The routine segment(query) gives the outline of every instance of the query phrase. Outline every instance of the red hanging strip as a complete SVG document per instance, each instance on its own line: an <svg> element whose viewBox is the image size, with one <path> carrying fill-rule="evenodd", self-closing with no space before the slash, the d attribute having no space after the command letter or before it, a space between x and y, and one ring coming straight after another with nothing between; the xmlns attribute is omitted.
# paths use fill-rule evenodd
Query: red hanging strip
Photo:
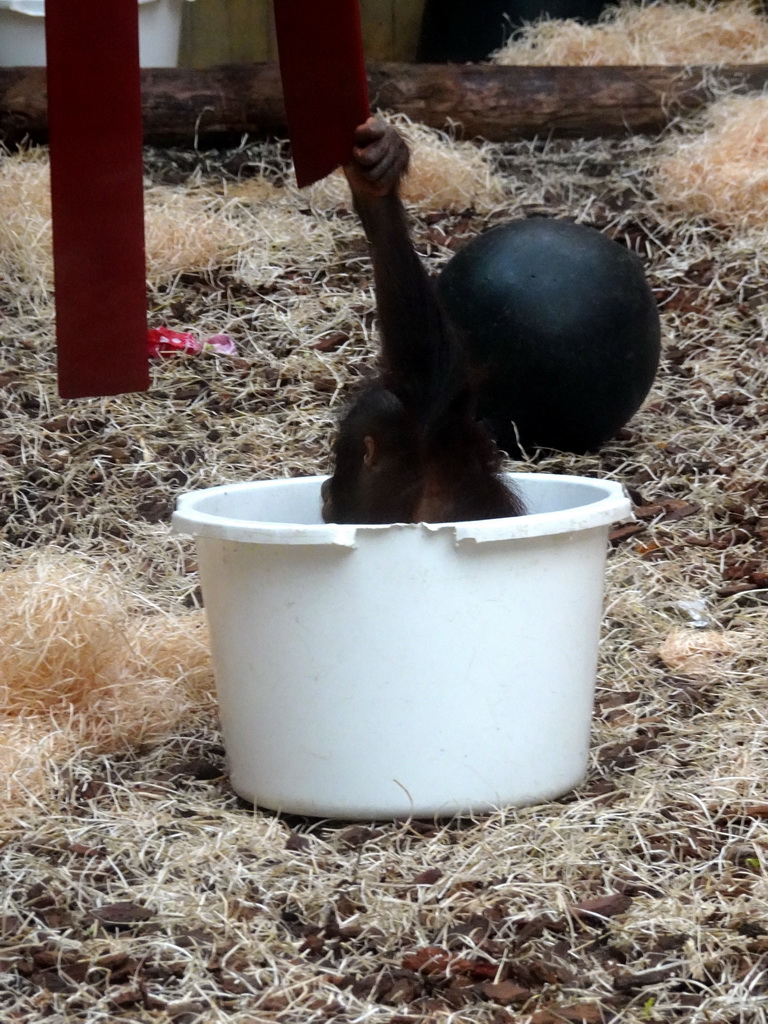
<svg viewBox="0 0 768 1024"><path fill-rule="evenodd" d="M55 298L59 394L66 399L145 390L149 385L146 308L142 169L142 137L137 0L46 0L46 28Z"/></svg>
<svg viewBox="0 0 768 1024"><path fill-rule="evenodd" d="M280 67L294 166L299 187L304 187L322 178L351 158L353 130L366 120L370 113L358 0L274 0L275 17Z"/></svg>

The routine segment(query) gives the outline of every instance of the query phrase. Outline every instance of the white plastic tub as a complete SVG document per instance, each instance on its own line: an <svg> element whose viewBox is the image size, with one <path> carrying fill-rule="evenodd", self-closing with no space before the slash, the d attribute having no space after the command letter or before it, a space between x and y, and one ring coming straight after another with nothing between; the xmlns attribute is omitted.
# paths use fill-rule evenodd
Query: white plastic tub
<svg viewBox="0 0 768 1024"><path fill-rule="evenodd" d="M0 66L44 66L46 62L45 31L44 21L45 5L44 0L0 0ZM139 0L139 16L140 64L144 67L172 67L177 65L183 0Z"/></svg>
<svg viewBox="0 0 768 1024"><path fill-rule="evenodd" d="M546 800L566 792L583 780L587 762L609 525L630 516L631 506L619 483L545 474L512 474L531 513L523 517L444 525L343 526L321 524L320 477L239 484L192 492L179 498L173 529L195 535L232 787L238 794L263 807L300 814L355 819L449 815Z"/></svg>

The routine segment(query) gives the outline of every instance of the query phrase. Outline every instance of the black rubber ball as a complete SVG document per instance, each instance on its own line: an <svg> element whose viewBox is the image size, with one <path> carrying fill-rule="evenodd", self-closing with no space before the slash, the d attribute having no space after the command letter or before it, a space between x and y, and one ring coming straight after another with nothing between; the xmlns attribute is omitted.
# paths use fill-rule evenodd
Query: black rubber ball
<svg viewBox="0 0 768 1024"><path fill-rule="evenodd" d="M533 219L511 222L484 232L453 257L440 274L437 290L449 316L462 332L478 382L478 416L490 424L502 449L518 455L517 438L524 449L539 447L574 452L593 450L614 436L638 409L653 384L660 353L660 323L656 304L637 256L592 228L559 220Z"/></svg>

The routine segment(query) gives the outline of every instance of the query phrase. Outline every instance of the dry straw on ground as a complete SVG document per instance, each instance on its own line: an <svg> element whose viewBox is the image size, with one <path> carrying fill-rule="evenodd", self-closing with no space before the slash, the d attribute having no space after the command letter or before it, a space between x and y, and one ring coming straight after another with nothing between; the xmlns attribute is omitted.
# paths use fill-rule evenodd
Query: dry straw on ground
<svg viewBox="0 0 768 1024"><path fill-rule="evenodd" d="M178 492L212 483L324 471L336 411L376 358L369 263L347 199L314 209L291 187L284 147L257 144L224 154L147 151L147 173L154 187L216 196L214 208L251 238L233 257L226 245L204 267L152 283L152 322L209 333L227 329L238 341L240 357L175 357L156 364L148 393L65 403L55 396L52 298L44 287L32 293L36 263L1 250L0 553L8 586L38 552L66 553L121 578L108 635L133 626L170 649L143 653L124 743L113 727L111 744L66 745L66 730L51 731L37 691L21 683L3 754L18 770L14 808L0 820L0 1014L4 1021L157 1024L554 1024L572 1022L765 1024L768 1014L765 956L768 945L768 717L765 712L768 506L766 475L768 250L755 237L669 210L650 189L660 149L652 139L627 140L523 143L487 151L510 210L576 217L632 247L642 257L663 312L665 353L653 394L620 438L587 457L533 453L527 468L613 477L627 484L638 509L634 533L617 540L610 554L589 774L580 790L557 801L461 821L345 824L285 818L242 806L229 789L214 712L200 711L198 684L178 703L180 668L171 637L200 599L193 545L167 529ZM425 205L414 210L415 241L432 271L469 237L498 221L501 210L447 212ZM25 601L43 600L18 586L7 624L51 654L63 631L13 618ZM99 634L98 615L79 616L90 589L78 584L65 610L71 635ZM82 681L60 676L75 719L84 713ZM41 158L26 155L31 181ZM1 161L0 174L15 174L15 162Z"/></svg>
<svg viewBox="0 0 768 1024"><path fill-rule="evenodd" d="M761 95L724 97L706 109L699 127L672 134L662 152L653 182L657 195L672 209L694 216L703 215L715 223L749 229L765 230L768 218L768 97Z"/></svg>
<svg viewBox="0 0 768 1024"><path fill-rule="evenodd" d="M741 632L737 633L704 629L689 628L672 630L659 648L659 657L670 670L690 676L705 677L712 671L723 671L723 662L728 660L730 668L739 656L754 656L757 644L761 642L760 638Z"/></svg>
<svg viewBox="0 0 768 1024"><path fill-rule="evenodd" d="M249 240L244 224L233 222L220 197L208 191L155 186L146 189L145 237L148 279L151 283L164 282L182 272L192 273L226 265ZM0 272L41 294L53 286L48 162L43 151L33 150L5 158L0 166Z"/></svg>
<svg viewBox="0 0 768 1024"><path fill-rule="evenodd" d="M284 271L286 253L303 249L326 256L341 239L321 217L309 219L305 214L307 203L317 212L330 213L349 204L348 189L340 171L302 193L289 181L276 184L273 175L258 175L217 188L191 180L186 188L150 183L145 192L145 228L148 282L155 291L168 286L178 275L230 270L235 278L250 286L269 284ZM415 208L461 211L470 207L486 214L503 204L505 193L499 177L493 173L490 158L493 149L455 141L448 135L399 117L394 119L407 138L412 151L411 169L403 189L404 200ZM49 174L44 152L35 149L4 159L0 165L0 273L40 297L52 288ZM358 234L354 223L350 233Z"/></svg>
<svg viewBox="0 0 768 1024"><path fill-rule="evenodd" d="M76 556L49 550L0 575L0 736L3 741L3 774L0 780L1 817L15 814L30 796L41 797L50 781L49 766L76 751L93 754L124 751L141 742L155 742L174 733L180 722L188 721L201 706L210 709L213 680L205 626L198 611L174 616L133 600L115 573Z"/></svg>
<svg viewBox="0 0 768 1024"><path fill-rule="evenodd" d="M147 274L151 282L165 281L180 273L201 272L230 265L239 251L250 242L246 226L230 215L230 211L217 195L207 190L188 190L163 187L150 187L145 192L145 239L147 255Z"/></svg>
<svg viewBox="0 0 768 1024"><path fill-rule="evenodd" d="M16 287L31 290L32 294L43 295L52 285L49 176L47 152L39 150L32 150L22 155L4 158L0 164L0 274Z"/></svg>
<svg viewBox="0 0 768 1024"><path fill-rule="evenodd" d="M402 193L404 200L415 208L427 211L438 209L458 212L471 207L481 213L489 213L500 205L504 197L504 189L501 181L492 168L490 157L491 147L458 141L447 134L412 121L403 114L391 118L408 142L411 153L409 172L403 184ZM349 204L349 193L342 173L338 172L307 190L306 194L313 207L325 209Z"/></svg>
<svg viewBox="0 0 768 1024"><path fill-rule="evenodd" d="M756 4L746 0L728 0L724 2L670 3L661 1L644 4L623 2L616 7L608 7L596 25L583 24L573 19L542 19L528 25L492 57L496 63L510 65L681 65L763 63L768 62L768 23Z"/></svg>

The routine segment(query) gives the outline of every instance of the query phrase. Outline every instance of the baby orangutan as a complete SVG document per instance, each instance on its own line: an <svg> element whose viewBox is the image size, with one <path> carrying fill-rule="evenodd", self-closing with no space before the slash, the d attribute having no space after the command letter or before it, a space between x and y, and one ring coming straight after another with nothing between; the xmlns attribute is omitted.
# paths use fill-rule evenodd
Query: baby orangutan
<svg viewBox="0 0 768 1024"><path fill-rule="evenodd" d="M381 342L380 374L378 380L361 394L341 422L334 448L335 470L322 487L323 517L326 522L371 524L462 521L513 516L525 512L521 500L499 477L501 455L489 434L475 418L473 392L463 346L441 310L433 286L412 245L398 187L409 163L407 144L393 128L372 117L355 131L353 162L344 169L371 250Z"/></svg>

